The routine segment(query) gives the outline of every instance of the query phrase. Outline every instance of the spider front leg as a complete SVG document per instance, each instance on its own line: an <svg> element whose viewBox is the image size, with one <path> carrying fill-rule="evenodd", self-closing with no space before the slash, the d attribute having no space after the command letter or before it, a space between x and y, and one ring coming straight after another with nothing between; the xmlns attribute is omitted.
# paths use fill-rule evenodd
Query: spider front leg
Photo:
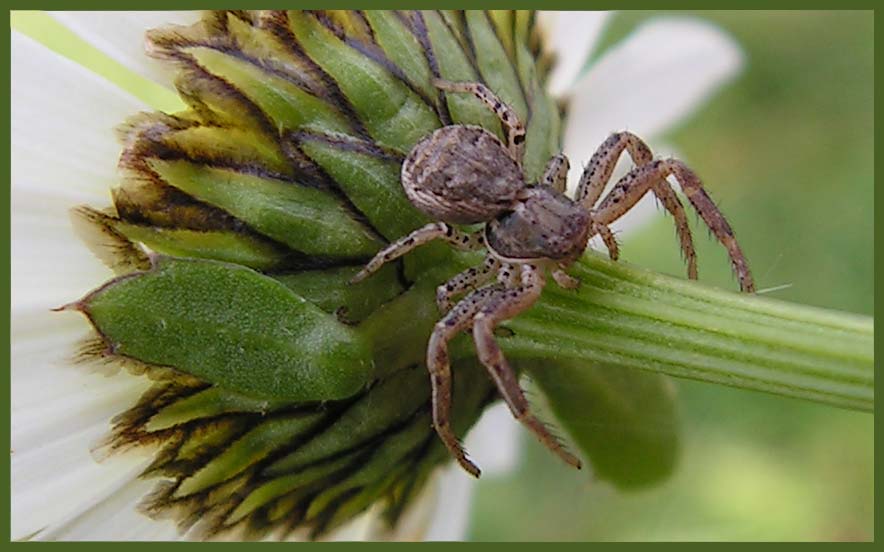
<svg viewBox="0 0 884 552"><path fill-rule="evenodd" d="M457 248L467 250L474 250L480 248L484 243L483 232L467 234L446 223L440 222L434 222L426 225L412 232L406 236L390 244L379 252L350 280L351 284L358 283L381 268L384 264L400 257L414 249L435 239L444 239Z"/></svg>
<svg viewBox="0 0 884 552"><path fill-rule="evenodd" d="M441 79L434 79L433 84L438 88L447 92L464 93L470 93L483 102L488 108L492 110L502 123L504 127L510 156L521 167L524 153L526 133L526 128L513 109L496 95L484 84L473 82L454 82Z"/></svg>
<svg viewBox="0 0 884 552"><path fill-rule="evenodd" d="M541 185L550 187L561 193L565 192L567 180L567 176L570 166L567 156L563 153L551 157L546 166L540 182Z"/></svg>
<svg viewBox="0 0 884 552"><path fill-rule="evenodd" d="M500 267L500 262L490 255L488 255L481 266L467 269L453 277L445 283L437 287L436 294L436 301L440 312L447 313L452 307L453 303L452 298L458 294L468 290L473 289L489 281Z"/></svg>
<svg viewBox="0 0 884 552"><path fill-rule="evenodd" d="M674 159L656 161L635 168L621 179L593 212L593 217L601 224L610 224L629 210L646 193L653 188L656 182L663 181L670 175L675 176L689 200L702 219L718 240L727 250L734 271L744 292L754 292L755 286L747 261L736 240L733 231L723 215L705 191L698 176L682 162Z"/></svg>
<svg viewBox="0 0 884 552"><path fill-rule="evenodd" d="M517 376L508 363L494 337L494 329L501 322L514 317L532 306L539 298L545 284L542 269L534 265L528 264L521 266L521 285L515 288L497 290L490 295L473 319L473 336L480 361L485 365L496 384L499 391L515 418L523 424L546 446L570 465L580 468L582 463L567 450L561 442L531 413L529 404L519 385Z"/></svg>
<svg viewBox="0 0 884 552"><path fill-rule="evenodd" d="M620 132L610 135L597 150L584 170L577 187L576 200L588 209L592 209L610 179L617 161L625 149L637 167L653 162L653 156L649 147L637 136L628 132ZM687 264L688 278L697 279L696 256L684 208L674 191L664 178L651 183L651 188L658 199L675 220L676 230L683 256ZM607 237L605 233L599 232L610 252L612 243L616 245L609 230Z"/></svg>
<svg viewBox="0 0 884 552"><path fill-rule="evenodd" d="M619 258L619 247L615 237L611 229L607 225L596 222L593 222L592 226L593 232L594 232L600 235L609 253L610 258L615 261Z"/></svg>
<svg viewBox="0 0 884 552"><path fill-rule="evenodd" d="M517 287L521 272L520 265L511 263L502 263L497 275L497 282L507 288Z"/></svg>

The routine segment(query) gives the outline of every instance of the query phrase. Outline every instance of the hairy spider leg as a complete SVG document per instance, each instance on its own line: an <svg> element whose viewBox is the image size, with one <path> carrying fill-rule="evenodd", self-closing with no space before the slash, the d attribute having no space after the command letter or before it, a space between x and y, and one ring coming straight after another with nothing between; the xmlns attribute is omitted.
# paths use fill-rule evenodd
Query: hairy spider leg
<svg viewBox="0 0 884 552"><path fill-rule="evenodd" d="M635 168L620 179L611 191L593 212L595 218L602 224L609 224L624 214L646 193L651 189L656 181L665 180L670 175L675 176L693 207L721 244L726 248L742 291L747 292L754 292L755 286L747 261L736 240L733 231L723 215L705 191L698 176L682 162L674 159L656 161Z"/></svg>
<svg viewBox="0 0 884 552"><path fill-rule="evenodd" d="M611 259L616 261L619 257L619 246L613 233L609 226L593 221L592 226L592 231L600 235L609 253Z"/></svg>
<svg viewBox="0 0 884 552"><path fill-rule="evenodd" d="M442 222L435 222L426 225L390 244L379 252L350 280L351 284L361 281L378 270L386 263L396 259L406 254L412 250L435 239L444 239L453 246L465 250L475 250L481 248L484 244L483 232L467 233L460 231L453 226Z"/></svg>
<svg viewBox="0 0 884 552"><path fill-rule="evenodd" d="M473 82L454 82L441 79L434 79L433 84L438 88L447 92L464 93L472 94L484 103L500 120L503 125L511 158L521 167L524 154L526 131L525 127L513 109L496 95L484 84Z"/></svg>
<svg viewBox="0 0 884 552"><path fill-rule="evenodd" d="M561 193L565 192L567 180L567 176L570 166L569 160L564 153L560 153L552 157L548 161L541 179L541 185L550 187Z"/></svg>
<svg viewBox="0 0 884 552"><path fill-rule="evenodd" d="M438 286L436 290L436 301L440 312L446 313L452 309L453 303L453 297L468 290L474 289L488 282L500 267L500 262L491 255L487 255L484 260L483 264L477 267L472 267L465 270L454 276L445 283Z"/></svg>
<svg viewBox="0 0 884 552"><path fill-rule="evenodd" d="M578 184L576 200L589 210L596 204L610 178L618 160L624 150L627 150L636 167L653 162L653 156L647 144L631 132L618 132L609 136L595 152L585 169ZM674 218L681 251L687 265L688 278L697 280L697 271L696 256L684 207L669 183L663 178L652 183L651 188L657 198ZM608 240L602 235L607 246Z"/></svg>
<svg viewBox="0 0 884 552"><path fill-rule="evenodd" d="M427 349L427 365L431 380L433 425L441 440L463 468L475 477L479 476L481 470L466 457L466 453L450 427L451 395L451 371L447 345L449 341L462 331L467 330L472 324L474 317L488 298L504 288L499 283L473 291L459 302L436 324L430 337Z"/></svg>
<svg viewBox="0 0 884 552"><path fill-rule="evenodd" d="M496 384L499 391L515 418L528 428L540 441L568 464L580 468L581 464L549 430L546 426L531 413L529 404L518 382L518 377L508 363L494 337L494 328L501 322L514 317L531 307L540 296L545 283L542 269L529 263L521 266L521 285L508 289L496 288L484 302L473 320L473 336L480 361L485 365Z"/></svg>

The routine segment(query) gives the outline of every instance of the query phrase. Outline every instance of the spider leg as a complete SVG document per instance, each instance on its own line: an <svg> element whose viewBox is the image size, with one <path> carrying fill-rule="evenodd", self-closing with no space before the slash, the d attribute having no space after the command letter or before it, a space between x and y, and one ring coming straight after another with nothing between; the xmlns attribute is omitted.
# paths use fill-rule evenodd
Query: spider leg
<svg viewBox="0 0 884 552"><path fill-rule="evenodd" d="M433 423L436 431L442 441L463 468L474 476L479 477L480 471L467 457L464 450L450 427L451 393L451 379L450 362L447 343L459 333L467 329L472 325L474 316L491 296L503 289L500 284L493 285L473 291L460 301L436 324L430 337L427 352L427 365L431 378Z"/></svg>
<svg viewBox="0 0 884 552"><path fill-rule="evenodd" d="M570 166L567 156L563 152L551 157L548 161L540 182L541 185L551 187L561 193L564 193L566 188L567 176Z"/></svg>
<svg viewBox="0 0 884 552"><path fill-rule="evenodd" d="M754 292L754 282L747 261L736 240L733 231L723 215L705 191L698 176L681 161L670 159L652 162L635 168L621 179L593 212L594 217L599 223L609 224L624 214L658 181L664 181L670 175L675 176L694 208L718 240L727 250L734 271L740 283L741 291Z"/></svg>
<svg viewBox="0 0 884 552"><path fill-rule="evenodd" d="M516 419L526 426L539 440L567 463L578 468L582 465L548 429L544 424L531 414L529 404L519 385L517 376L508 363L494 337L494 329L499 322L512 318L532 306L541 294L545 282L541 269L533 265L523 265L521 273L521 285L512 289L496 290L483 304L473 320L473 336L480 361L485 365L496 384L499 391Z"/></svg>
<svg viewBox="0 0 884 552"><path fill-rule="evenodd" d="M460 249L473 250L481 248L484 243L484 237L481 231L471 234L465 233L448 224L441 222L434 222L426 225L390 244L379 252L350 280L351 284L361 281L381 268L384 264L400 257L414 249L435 239L444 239L449 243Z"/></svg>
<svg viewBox="0 0 884 552"><path fill-rule="evenodd" d="M487 107L493 111L503 124L510 155L517 164L521 166L524 153L526 130L524 125L510 106L505 103L484 84L473 82L454 82L441 79L434 79L433 84L438 88L447 92L466 93L472 94L484 103Z"/></svg>
<svg viewBox="0 0 884 552"><path fill-rule="evenodd" d="M553 270L551 274L556 283L563 289L577 289L580 285L580 280L566 273L564 269L561 266Z"/></svg>
<svg viewBox="0 0 884 552"><path fill-rule="evenodd" d="M452 308L453 304L452 297L467 290L475 288L489 281L500 266L500 262L493 257L488 255L481 266L467 269L453 277L444 284L437 287L436 294L436 300L438 308L442 313L446 313Z"/></svg>
<svg viewBox="0 0 884 552"><path fill-rule="evenodd" d="M497 275L497 282L507 288L512 288L517 286L519 282L520 270L520 266L516 264L506 263L502 263Z"/></svg>
<svg viewBox="0 0 884 552"><path fill-rule="evenodd" d="M630 132L620 132L610 135L597 150L584 170L577 187L576 200L588 209L592 208L598 200L611 176L617 161L624 150L627 150L636 167L653 162L653 156L649 147L639 138ZM688 278L697 279L696 256L684 207L671 187L664 178L653 182L651 188L664 207L675 218L676 230L683 256L687 264ZM602 237L610 250L609 242L603 233Z"/></svg>
<svg viewBox="0 0 884 552"><path fill-rule="evenodd" d="M597 222L593 222L593 231L600 235L609 253L610 258L616 261L619 257L619 246L613 233L607 225Z"/></svg>

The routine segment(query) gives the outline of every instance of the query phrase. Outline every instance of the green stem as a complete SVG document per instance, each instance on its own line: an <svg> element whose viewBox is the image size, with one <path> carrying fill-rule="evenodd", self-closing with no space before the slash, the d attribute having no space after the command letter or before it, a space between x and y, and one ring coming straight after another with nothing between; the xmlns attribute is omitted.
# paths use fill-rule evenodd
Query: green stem
<svg viewBox="0 0 884 552"><path fill-rule="evenodd" d="M811 400L871 412L874 399L873 318L787 303L752 295L734 293L632 267L624 263L614 263L595 254L587 254L569 272L581 279L582 285L575 293L549 284L540 303L508 324L516 335L505 340L507 353L514 358L574 358L614 367L623 366L658 372L670 375Z"/></svg>
<svg viewBox="0 0 884 552"><path fill-rule="evenodd" d="M658 274L588 253L568 271L582 281L577 291L564 290L550 282L537 305L505 324L515 335L499 338L509 358L540 361L559 358L580 360L603 366L636 368L670 375L811 400L864 411L873 410L873 319L707 287L699 283ZM423 361L428 334L439 316L434 304L433 288L443 278L435 274L423 277L415 286L374 313L359 327L375 344L375 363L382 372ZM466 338L459 338L451 347L452 360L476 355Z"/></svg>

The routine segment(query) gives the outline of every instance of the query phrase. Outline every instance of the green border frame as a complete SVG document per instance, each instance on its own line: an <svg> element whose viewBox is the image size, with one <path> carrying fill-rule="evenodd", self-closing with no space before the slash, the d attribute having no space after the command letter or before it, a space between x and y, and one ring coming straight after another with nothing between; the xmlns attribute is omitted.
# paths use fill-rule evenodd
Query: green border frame
<svg viewBox="0 0 884 552"><path fill-rule="evenodd" d="M0 60L6 76L10 78L10 11L15 9L26 10L52 10L63 9L86 10L163 10L210 9L242 7L242 2L213 2L202 0L185 2L165 0L137 1L126 5L106 0L91 0L79 2L45 0L36 4L14 1L2 14L6 36L0 45L2 56ZM728 2L724 5L716 5L715 9L762 10L780 9L793 10L815 9L822 10L873 10L876 28L882 22L875 2L868 0L837 2L816 0L767 2L758 0L749 0L742 2ZM612 10L619 9L660 9L665 7L649 0L601 1L581 3L558 0L545 0L544 9L572 10L577 9ZM3 318L2 325L6 335L10 335L11 310L11 225L8 219L2 226L0 245L5 253L0 262L3 266L2 280L10 294L3 296L2 309L10 315ZM477 3L458 2L445 7L525 9L536 8L539 2L522 0L488 0ZM1 168L6 178L7 188L0 201L4 214L10 213L10 194L11 170L10 135L6 134ZM0 508L0 538L10 542L11 485L5 485L4 499ZM383 9L437 7L441 2L418 0L409 2L385 1L370 2L370 7ZM884 149L878 124L881 118L879 92L875 96L875 171L879 170ZM6 376L0 385L8 395L11 391L10 372L10 342L6 341L1 363ZM669 2L666 10L687 9L710 9L710 3L696 0ZM2 441L10 444L11 432L11 414L8 407L2 410ZM300 543L315 547L385 546L389 543ZM322 2L306 2L307 7L338 8L353 8L353 2L326 1ZM7 100L2 103L2 116L9 129L11 102L9 86L2 89ZM877 509L880 492L875 492L875 529L878 534L884 525ZM875 224L875 254L880 250L884 225ZM292 7L292 2L277 1L263 2L261 8L280 7ZM875 39L874 52L876 60L884 60L884 47ZM876 277L875 288L875 311L883 301ZM5 454L0 462L7 477L11 477L9 459ZM878 193L875 198L876 212L884 200L884 195ZM877 274L884 257L876 255L875 268ZM453 543L427 543L422 546L456 546ZM487 546L489 543L459 543L457 546ZM876 356L882 351L881 339L875 339ZM65 546L83 547L95 545L90 543L69 543ZM881 90L881 78L877 73L874 80L877 91ZM127 543L142 548L156 545L152 543ZM883 429L880 424L876 424L876 443ZM229 546L245 547L254 543L233 543ZM581 543L562 544L556 546L581 546ZM498 543L493 545L510 548L511 544ZM875 490L880 491L880 478L876 481ZM876 468L884 461L877 458ZM102 546L119 546L112 542ZM679 546L667 542L664 546ZM857 545L871 547L873 543Z"/></svg>

